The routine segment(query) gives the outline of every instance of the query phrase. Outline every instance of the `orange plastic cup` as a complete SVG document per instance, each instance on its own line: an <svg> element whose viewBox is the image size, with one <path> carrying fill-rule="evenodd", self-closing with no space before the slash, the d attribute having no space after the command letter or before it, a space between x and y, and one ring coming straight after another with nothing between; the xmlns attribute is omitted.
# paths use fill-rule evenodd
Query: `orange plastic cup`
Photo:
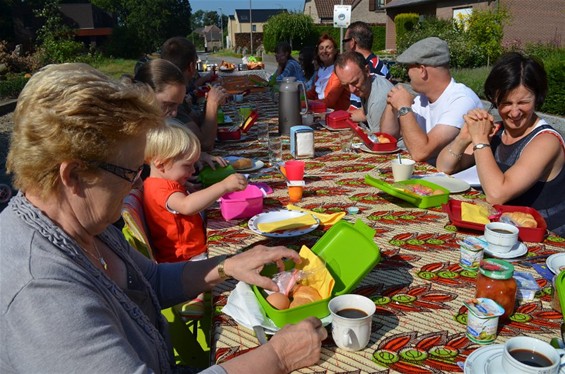
<svg viewBox="0 0 565 374"><path fill-rule="evenodd" d="M302 200L305 183L304 181L291 181L287 184L288 188L289 198L290 202L299 202Z"/></svg>

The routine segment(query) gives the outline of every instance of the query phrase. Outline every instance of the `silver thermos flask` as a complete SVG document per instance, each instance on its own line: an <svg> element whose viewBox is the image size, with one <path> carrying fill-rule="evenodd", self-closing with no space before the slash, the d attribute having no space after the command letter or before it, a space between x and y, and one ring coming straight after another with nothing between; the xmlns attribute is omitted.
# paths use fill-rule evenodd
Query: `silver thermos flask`
<svg viewBox="0 0 565 374"><path fill-rule="evenodd" d="M296 77L287 77L282 80L279 89L279 127L278 125L279 135L290 135L290 127L303 124L301 115L306 113L308 109L305 86L302 82L296 82ZM304 97L306 102L306 108L301 112L300 87L301 87L304 93Z"/></svg>

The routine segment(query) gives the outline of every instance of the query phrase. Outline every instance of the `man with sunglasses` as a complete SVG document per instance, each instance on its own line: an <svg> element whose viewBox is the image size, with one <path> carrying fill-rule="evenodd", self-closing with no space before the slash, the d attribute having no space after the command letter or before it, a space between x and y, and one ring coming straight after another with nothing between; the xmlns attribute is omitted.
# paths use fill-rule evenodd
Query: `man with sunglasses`
<svg viewBox="0 0 565 374"><path fill-rule="evenodd" d="M457 136L464 122L463 116L470 110L476 108L482 108L482 104L478 96L470 89L464 85L456 82L451 75L449 67L450 58L448 44L443 40L436 37L431 37L416 42L397 57L397 63L406 65L411 86L418 95L414 97L402 84L397 84L388 94L388 106L397 115L400 132L403 138L404 145L415 161L426 161L434 166L438 153Z"/></svg>

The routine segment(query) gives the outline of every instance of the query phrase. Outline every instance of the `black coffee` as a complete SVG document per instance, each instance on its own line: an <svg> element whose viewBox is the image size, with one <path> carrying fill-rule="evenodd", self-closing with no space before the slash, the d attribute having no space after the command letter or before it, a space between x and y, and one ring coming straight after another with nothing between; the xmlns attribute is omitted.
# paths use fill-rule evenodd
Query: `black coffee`
<svg viewBox="0 0 565 374"><path fill-rule="evenodd" d="M496 229L492 229L490 230L497 233L506 234L512 234L512 232L508 230L501 229L495 228Z"/></svg>
<svg viewBox="0 0 565 374"><path fill-rule="evenodd" d="M339 311L336 314L342 317L347 318L360 318L365 317L369 314L361 310L353 308L347 308Z"/></svg>
<svg viewBox="0 0 565 374"><path fill-rule="evenodd" d="M548 358L541 354L537 352L533 352L527 349L517 349L509 352L512 357L523 364L528 365L534 367L546 367L552 365L552 361Z"/></svg>

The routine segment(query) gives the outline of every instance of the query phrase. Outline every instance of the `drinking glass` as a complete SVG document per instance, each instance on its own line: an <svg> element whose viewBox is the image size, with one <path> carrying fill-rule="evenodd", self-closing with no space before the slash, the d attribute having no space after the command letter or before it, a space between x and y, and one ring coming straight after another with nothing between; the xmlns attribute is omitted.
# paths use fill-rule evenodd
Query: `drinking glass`
<svg viewBox="0 0 565 374"><path fill-rule="evenodd" d="M280 137L276 136L273 136L268 138L268 144L269 162L270 166L274 166L280 164L282 161L282 142Z"/></svg>

